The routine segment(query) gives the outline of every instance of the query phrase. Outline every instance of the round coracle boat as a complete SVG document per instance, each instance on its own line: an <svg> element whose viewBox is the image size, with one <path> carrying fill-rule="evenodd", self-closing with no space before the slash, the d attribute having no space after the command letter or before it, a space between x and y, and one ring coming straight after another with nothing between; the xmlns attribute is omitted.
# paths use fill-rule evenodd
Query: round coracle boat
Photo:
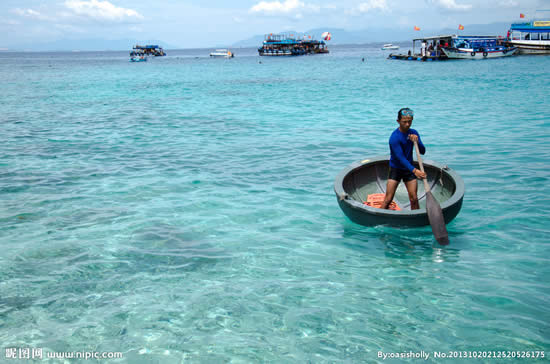
<svg viewBox="0 0 550 364"><path fill-rule="evenodd" d="M426 208L426 202L424 185L419 180L418 187L418 197L420 209L411 210L407 192L404 183L400 182L390 209L381 209L376 206L385 193L389 168L389 156L378 156L353 163L342 171L335 179L334 188L339 205L347 217L355 223L366 226L386 225L401 227L409 227L430 225ZM461 177L453 170L443 165L430 161L423 161L424 169L427 174L427 180L432 193L435 198L440 204L446 225L455 218L461 209L465 188ZM415 167L419 168L418 163L414 162Z"/></svg>

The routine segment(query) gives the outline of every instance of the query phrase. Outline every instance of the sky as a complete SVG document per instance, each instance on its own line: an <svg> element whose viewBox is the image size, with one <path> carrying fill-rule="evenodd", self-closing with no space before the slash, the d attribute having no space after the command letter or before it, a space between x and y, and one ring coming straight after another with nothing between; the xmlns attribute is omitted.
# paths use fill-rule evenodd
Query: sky
<svg viewBox="0 0 550 364"><path fill-rule="evenodd" d="M543 17L550 19L550 11L536 14L536 10L550 9L550 0L274 0L156 0L1 0L0 5L0 49L12 47L16 45L72 39L134 39L143 41L160 40L181 48L196 48L230 44L257 35L287 31L305 32L311 29L324 28L338 28L352 31L377 28L412 28L416 26L426 29L454 28L460 24L483 24L519 21L519 13L525 14L526 18Z"/></svg>

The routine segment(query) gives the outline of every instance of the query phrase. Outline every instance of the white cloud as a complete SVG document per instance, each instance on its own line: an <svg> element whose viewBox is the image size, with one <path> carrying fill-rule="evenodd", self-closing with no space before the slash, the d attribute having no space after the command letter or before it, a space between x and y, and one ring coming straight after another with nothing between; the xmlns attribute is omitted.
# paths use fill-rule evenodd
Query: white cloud
<svg viewBox="0 0 550 364"><path fill-rule="evenodd" d="M20 23L19 21L11 19L0 19L0 26L3 25L19 25Z"/></svg>
<svg viewBox="0 0 550 364"><path fill-rule="evenodd" d="M22 16L30 16L28 17L36 16L40 15L40 13L32 9L24 9L16 8L12 11L16 14Z"/></svg>
<svg viewBox="0 0 550 364"><path fill-rule="evenodd" d="M64 33L68 33L68 32L72 33L76 33L83 34L87 32L79 27L68 24L55 23L53 26Z"/></svg>
<svg viewBox="0 0 550 364"><path fill-rule="evenodd" d="M26 9L16 8L11 11L15 14L24 17L33 18L31 19L47 20L50 18L46 16L35 10L31 9Z"/></svg>
<svg viewBox="0 0 550 364"><path fill-rule="evenodd" d="M301 11L320 12L320 7L316 5L304 3L298 0L287 0L283 2L277 1L268 2L262 1L254 6L248 11L251 13L261 13L267 15L293 15L297 17L301 17Z"/></svg>
<svg viewBox="0 0 550 364"><path fill-rule="evenodd" d="M63 4L73 13L77 15L90 17L91 18L102 20L118 21L136 19L143 19L143 16L136 11L135 10L118 7L108 1L90 0L89 1L83 0L68 0Z"/></svg>
<svg viewBox="0 0 550 364"><path fill-rule="evenodd" d="M430 2L439 7L444 8L450 10L460 10L458 11L466 10L470 10L473 6L469 4L458 4L453 0L430 0Z"/></svg>
<svg viewBox="0 0 550 364"><path fill-rule="evenodd" d="M519 5L520 4L516 1L512 0L503 0L505 1L501 1L499 5L502 7L511 8L518 7Z"/></svg>
<svg viewBox="0 0 550 364"><path fill-rule="evenodd" d="M386 0L369 0L368 2L364 2L359 4L357 8L358 12L363 13L365 13L376 9L385 11L388 10L388 6Z"/></svg>

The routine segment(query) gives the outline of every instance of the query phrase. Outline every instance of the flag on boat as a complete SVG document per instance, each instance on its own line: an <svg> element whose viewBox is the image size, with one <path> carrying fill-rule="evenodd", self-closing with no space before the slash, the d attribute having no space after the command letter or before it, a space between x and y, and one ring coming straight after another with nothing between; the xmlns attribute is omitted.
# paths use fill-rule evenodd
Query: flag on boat
<svg viewBox="0 0 550 364"><path fill-rule="evenodd" d="M525 18L525 15L522 13L520 13L520 18Z"/></svg>
<svg viewBox="0 0 550 364"><path fill-rule="evenodd" d="M414 26L414 30L417 31L421 30L420 29L420 27L416 26Z"/></svg>
<svg viewBox="0 0 550 364"><path fill-rule="evenodd" d="M464 26L460 24L459 23L458 29L460 30L464 30Z"/></svg>
<svg viewBox="0 0 550 364"><path fill-rule="evenodd" d="M327 32L323 32L325 33L322 33L322 38L327 41L330 40L331 40L331 33Z"/></svg>

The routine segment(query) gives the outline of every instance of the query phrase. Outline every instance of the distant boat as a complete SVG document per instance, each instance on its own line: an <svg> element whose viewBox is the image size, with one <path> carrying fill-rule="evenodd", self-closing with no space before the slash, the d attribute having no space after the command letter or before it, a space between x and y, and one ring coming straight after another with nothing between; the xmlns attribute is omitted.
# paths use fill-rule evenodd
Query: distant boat
<svg viewBox="0 0 550 364"><path fill-rule="evenodd" d="M218 49L213 52L210 53L210 57L227 58L233 58L234 56L234 54L230 51L226 49Z"/></svg>
<svg viewBox="0 0 550 364"><path fill-rule="evenodd" d="M511 29L508 31L507 44L514 47L519 47L519 54L550 54L550 21L536 20L535 21L520 23L515 23L511 25Z"/></svg>
<svg viewBox="0 0 550 364"><path fill-rule="evenodd" d="M271 33L265 35L262 46L258 50L260 56L296 56L310 54L320 54L329 53L324 40L319 41L314 39L311 35L304 35L300 36L293 33L292 34L288 33L276 34ZM330 33L325 34L325 38L330 39Z"/></svg>
<svg viewBox="0 0 550 364"><path fill-rule="evenodd" d="M152 56L165 56L166 54L162 48L157 45L147 45L143 46L139 45L135 45L130 53L130 62L147 62L147 57Z"/></svg>
<svg viewBox="0 0 550 364"><path fill-rule="evenodd" d="M399 49L399 46L391 44L384 44L382 48L380 49L383 50L395 50Z"/></svg>
<svg viewBox="0 0 550 364"><path fill-rule="evenodd" d="M166 53L164 52L163 48L157 45L147 45L143 46L139 45L135 45L132 50L130 54L130 56L143 54L147 56L166 56Z"/></svg>

